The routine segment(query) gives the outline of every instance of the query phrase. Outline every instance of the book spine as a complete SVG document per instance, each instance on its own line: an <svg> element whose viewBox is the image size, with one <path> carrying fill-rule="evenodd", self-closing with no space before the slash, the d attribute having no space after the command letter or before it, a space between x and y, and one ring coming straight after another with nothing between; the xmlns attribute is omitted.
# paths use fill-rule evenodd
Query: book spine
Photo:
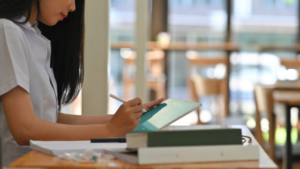
<svg viewBox="0 0 300 169"><path fill-rule="evenodd" d="M147 147L156 147L179 146L185 146L208 145L233 145L242 144L242 137L241 130L239 129L233 129L225 130L227 129L224 129L220 130L198 130L182 131L178 131L174 132L174 131L152 132L148 132L148 139L147 143L148 143Z"/></svg>
<svg viewBox="0 0 300 169"><path fill-rule="evenodd" d="M178 163L195 162L207 162L230 161L253 160L259 160L259 147L256 145L249 146L233 145L229 145L227 146L198 146L176 147L170 147L148 148L139 148L138 153L138 162L140 165L151 164Z"/></svg>

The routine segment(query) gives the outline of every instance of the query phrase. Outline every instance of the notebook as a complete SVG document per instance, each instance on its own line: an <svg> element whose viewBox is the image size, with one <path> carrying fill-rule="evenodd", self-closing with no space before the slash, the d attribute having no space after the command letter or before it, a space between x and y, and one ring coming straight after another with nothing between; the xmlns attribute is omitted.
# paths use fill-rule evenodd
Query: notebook
<svg viewBox="0 0 300 169"><path fill-rule="evenodd" d="M201 104L199 103L182 100L178 99L171 98L167 100L166 100L156 107L148 112L141 116L141 120L140 124L136 127L134 131L153 131L160 130L189 113L195 110L201 106Z"/></svg>

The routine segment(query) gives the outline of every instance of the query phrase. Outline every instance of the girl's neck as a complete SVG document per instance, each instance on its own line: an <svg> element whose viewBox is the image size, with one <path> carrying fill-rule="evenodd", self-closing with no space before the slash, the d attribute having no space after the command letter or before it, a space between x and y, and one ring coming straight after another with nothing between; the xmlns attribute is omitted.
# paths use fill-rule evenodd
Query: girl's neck
<svg viewBox="0 0 300 169"><path fill-rule="evenodd" d="M37 6L35 4L31 9L30 18L28 19L28 14L29 14L27 11L24 15L28 20L28 22L32 25L37 21L37 14L38 14L37 10Z"/></svg>

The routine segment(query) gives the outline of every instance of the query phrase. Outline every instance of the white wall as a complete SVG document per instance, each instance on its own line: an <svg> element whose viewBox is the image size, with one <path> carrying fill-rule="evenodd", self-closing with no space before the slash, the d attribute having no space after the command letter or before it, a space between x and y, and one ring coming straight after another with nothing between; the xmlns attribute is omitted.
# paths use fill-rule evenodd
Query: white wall
<svg viewBox="0 0 300 169"><path fill-rule="evenodd" d="M146 78L146 65L145 54L147 50L146 45L149 39L149 34L150 18L149 20L150 12L150 1L148 0L136 0L136 31L135 35L136 53L136 79L135 83L136 91L136 96L141 98L143 102L143 103L148 101L148 96Z"/></svg>
<svg viewBox="0 0 300 169"><path fill-rule="evenodd" d="M109 73L109 57L110 53L109 32L109 18L110 0L86 0L85 15L85 67L84 80L82 92L82 115L93 115L108 114L108 97L109 87L108 83Z"/></svg>

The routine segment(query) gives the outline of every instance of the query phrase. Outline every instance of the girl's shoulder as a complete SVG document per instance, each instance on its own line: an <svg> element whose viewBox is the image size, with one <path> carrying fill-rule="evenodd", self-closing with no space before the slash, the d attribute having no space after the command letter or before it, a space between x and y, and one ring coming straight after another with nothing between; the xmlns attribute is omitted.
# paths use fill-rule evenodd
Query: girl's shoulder
<svg viewBox="0 0 300 169"><path fill-rule="evenodd" d="M7 25L14 24L14 22L10 20L4 18L0 18L0 25Z"/></svg>
<svg viewBox="0 0 300 169"><path fill-rule="evenodd" d="M23 32L20 26L18 25L14 22L10 20L6 19L0 18L0 31L3 33L5 33L5 29L6 30L9 30L10 33L19 34L23 34ZM4 32L3 32L1 31L4 31Z"/></svg>
<svg viewBox="0 0 300 169"><path fill-rule="evenodd" d="M7 48L5 51L9 50L7 47L8 46L13 45L13 48L11 49L23 51L20 53L27 53L28 55L28 42L26 38L26 36L23 30L19 25L19 24L13 21L6 19L0 18L0 44L6 44L8 45L1 45L0 48L0 49ZM0 50L0 56L2 54Z"/></svg>

